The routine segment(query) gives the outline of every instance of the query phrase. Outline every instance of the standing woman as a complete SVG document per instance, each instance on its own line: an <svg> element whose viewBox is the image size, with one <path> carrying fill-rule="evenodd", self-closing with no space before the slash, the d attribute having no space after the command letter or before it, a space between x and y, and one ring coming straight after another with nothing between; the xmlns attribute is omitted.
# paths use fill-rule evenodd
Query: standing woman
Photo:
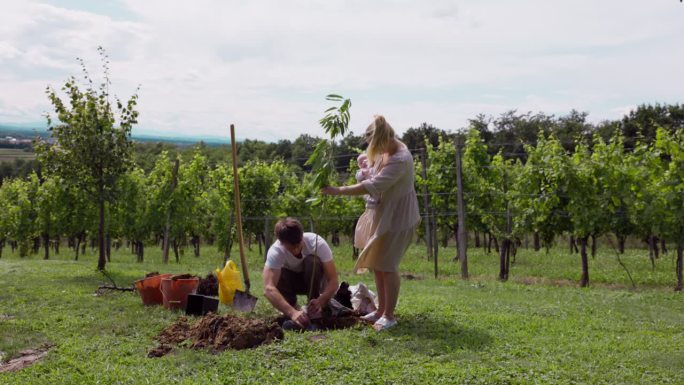
<svg viewBox="0 0 684 385"><path fill-rule="evenodd" d="M398 298L400 286L399 263L411 242L413 236L420 221L420 217L414 183L414 165L412 156L406 145L397 139L394 131L383 116L375 116L373 123L366 129L365 138L369 145L367 150L368 160L373 170L372 177L354 185L338 187L324 187L321 192L328 195L361 195L368 194L378 202L374 207L367 207L362 219L370 222L370 226L365 226L368 232L368 240L357 261L353 271L357 272L372 269L374 273L379 303L377 311L362 317L368 321L373 322L375 330L384 330L397 324L394 313Z"/></svg>

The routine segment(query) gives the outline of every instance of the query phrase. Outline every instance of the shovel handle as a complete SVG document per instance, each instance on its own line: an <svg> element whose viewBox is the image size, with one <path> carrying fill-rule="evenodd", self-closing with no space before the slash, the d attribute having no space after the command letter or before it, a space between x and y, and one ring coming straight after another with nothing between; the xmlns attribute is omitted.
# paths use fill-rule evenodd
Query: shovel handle
<svg viewBox="0 0 684 385"><path fill-rule="evenodd" d="M237 164L237 145L235 139L235 131L234 124L230 124L231 141L233 178L235 203L236 219L241 266L244 279L245 288L245 292L249 292L250 286L250 282L244 250L244 243L242 225L239 185L239 178Z"/></svg>

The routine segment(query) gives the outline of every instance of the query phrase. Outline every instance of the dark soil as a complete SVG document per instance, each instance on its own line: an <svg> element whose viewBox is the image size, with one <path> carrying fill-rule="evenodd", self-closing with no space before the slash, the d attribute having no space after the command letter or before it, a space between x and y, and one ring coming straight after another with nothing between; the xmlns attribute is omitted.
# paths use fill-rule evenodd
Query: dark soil
<svg viewBox="0 0 684 385"><path fill-rule="evenodd" d="M325 317L317 319L311 321L311 324L315 326L315 330L321 331L330 330L335 330L349 328L353 327L361 323L361 318L355 314L353 315L337 317ZM280 326L286 321L290 319L285 316L281 316L274 319Z"/></svg>
<svg viewBox="0 0 684 385"><path fill-rule="evenodd" d="M273 320L250 319L227 314L222 316L210 313L191 325L186 317L180 317L171 325L162 331L156 338L160 342L159 346L149 352L147 357L159 357L167 354L172 350L171 346L180 344L187 340L192 348L200 349L204 348L216 353L228 349L238 350L251 348L281 340L284 336L281 327Z"/></svg>
<svg viewBox="0 0 684 385"><path fill-rule="evenodd" d="M197 294L208 296L218 296L218 282L217 278L213 273L209 273L205 278L201 278L197 290Z"/></svg>
<svg viewBox="0 0 684 385"><path fill-rule="evenodd" d="M346 282L342 282L337 292L334 297L339 303L348 308L352 309L351 296L351 292L349 289L349 284Z"/></svg>
<svg viewBox="0 0 684 385"><path fill-rule="evenodd" d="M197 276L190 274L178 274L180 275L175 275L171 277L172 280L189 279L194 278Z"/></svg>
<svg viewBox="0 0 684 385"><path fill-rule="evenodd" d="M158 272L150 272L145 275L145 278L148 278L160 275L160 273Z"/></svg>

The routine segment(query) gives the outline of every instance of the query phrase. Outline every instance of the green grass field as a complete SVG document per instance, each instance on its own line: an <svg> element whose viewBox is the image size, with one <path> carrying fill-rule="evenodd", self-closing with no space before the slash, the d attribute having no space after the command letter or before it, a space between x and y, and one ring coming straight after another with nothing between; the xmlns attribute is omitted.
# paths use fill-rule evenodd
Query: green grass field
<svg viewBox="0 0 684 385"><path fill-rule="evenodd" d="M182 348L162 358L146 358L147 351L156 345L153 337L179 315L160 308L144 308L137 296L129 293L111 293L98 297L92 294L104 280L95 270L95 256L91 250L78 262L71 261L72 252L64 248L60 256L45 262L37 255L22 260L6 248L0 263L0 314L13 316L0 318L0 349L7 359L22 349L48 343L54 345L44 361L15 373L0 373L0 384L280 384L684 384L684 297L674 292L674 253L661 257L654 272L644 250L630 250L623 258L638 286L632 291L627 276L610 249L600 249L598 258L590 260L591 287L580 290L576 283L580 273L579 257L554 248L550 253L521 250L511 270L511 281L503 283L496 280L498 262L495 254L488 255L479 250L469 250L471 280L458 280L458 265L451 261L455 249L440 250L440 279L432 277L433 262L424 260L425 247L414 246L402 263L402 270L419 278L403 281L398 309L399 327L378 334L369 327L325 332L328 338L312 343L306 338L311 334L287 332L283 342L242 351L226 351L218 355ZM205 273L220 265L221 257L207 246L201 258L183 256L180 264L161 265L159 248L148 248L145 263L139 264L123 249L114 254L108 269L119 285L128 285L149 271ZM252 291L260 297L254 317L269 317L276 314L261 295L260 269L262 263L256 248L250 254ZM347 246L334 249L342 281L373 283L370 275L351 276L351 249Z"/></svg>
<svg viewBox="0 0 684 385"><path fill-rule="evenodd" d="M36 158L36 154L33 152L27 152L22 149L18 149L0 148L0 162L13 162L15 159L32 160Z"/></svg>

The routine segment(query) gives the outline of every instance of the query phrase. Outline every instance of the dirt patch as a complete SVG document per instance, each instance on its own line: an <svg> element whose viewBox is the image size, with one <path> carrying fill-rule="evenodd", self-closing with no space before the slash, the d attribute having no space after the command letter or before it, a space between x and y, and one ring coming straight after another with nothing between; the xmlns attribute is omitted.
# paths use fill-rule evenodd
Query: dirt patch
<svg viewBox="0 0 684 385"><path fill-rule="evenodd" d="M31 365L43 359L48 353L50 346L46 345L36 349L27 349L19 352L19 356L10 360L6 363L0 363L0 372L15 372Z"/></svg>
<svg viewBox="0 0 684 385"><path fill-rule="evenodd" d="M173 275L171 278L172 280L189 279L195 278L197 276L190 274L181 274L177 275Z"/></svg>
<svg viewBox="0 0 684 385"><path fill-rule="evenodd" d="M197 290L197 294L208 296L218 296L218 288L219 286L217 278L213 273L209 273L205 278L201 278Z"/></svg>
<svg viewBox="0 0 684 385"><path fill-rule="evenodd" d="M160 357L172 351L171 345L188 344L191 348L202 349L208 349L215 353L228 349L234 349L238 350L251 348L283 339L283 330L277 323L272 320L249 319L228 314L222 316L211 313L205 316L195 323L191 325L186 317L182 317L161 332L156 338L160 342L159 346L149 352L147 357Z"/></svg>
<svg viewBox="0 0 684 385"><path fill-rule="evenodd" d="M315 330L319 331L334 330L344 329L353 327L362 323L360 317L356 314L351 314L353 315L334 317L325 317L317 319L311 321L311 324L315 326ZM285 322L289 320L289 318L285 316L279 316L274 321L281 325Z"/></svg>
<svg viewBox="0 0 684 385"><path fill-rule="evenodd" d="M423 278L424 277L413 275L414 274L404 273L406 274L401 274L401 277L407 280L422 280Z"/></svg>
<svg viewBox="0 0 684 385"><path fill-rule="evenodd" d="M328 337L324 334L314 334L316 335L311 335L307 337L307 341L308 340L311 342L316 342L321 341L326 339Z"/></svg>
<svg viewBox="0 0 684 385"><path fill-rule="evenodd" d="M148 278L160 275L160 273L158 272L150 272L145 275L145 278Z"/></svg>

